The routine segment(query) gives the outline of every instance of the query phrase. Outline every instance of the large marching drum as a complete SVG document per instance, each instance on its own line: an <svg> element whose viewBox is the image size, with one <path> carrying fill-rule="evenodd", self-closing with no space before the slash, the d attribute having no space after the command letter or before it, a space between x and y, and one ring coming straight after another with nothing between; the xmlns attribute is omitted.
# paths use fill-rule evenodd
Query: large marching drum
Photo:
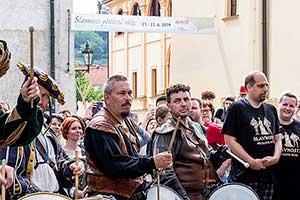
<svg viewBox="0 0 300 200"><path fill-rule="evenodd" d="M259 198L255 191L253 189L246 185L239 183L228 183L230 184L225 184L220 186L211 193L208 199L209 200L259 200Z"/></svg>
<svg viewBox="0 0 300 200"><path fill-rule="evenodd" d="M160 200L182 200L182 198L174 191L170 188L166 186L162 185L160 185L159 190L159 194ZM147 195L147 200L157 200L158 198L158 189L156 185L154 186L148 190Z"/></svg>
<svg viewBox="0 0 300 200"><path fill-rule="evenodd" d="M29 194L23 197L19 198L19 200L72 200L68 197L64 196L60 194L48 192L39 192L35 193Z"/></svg>

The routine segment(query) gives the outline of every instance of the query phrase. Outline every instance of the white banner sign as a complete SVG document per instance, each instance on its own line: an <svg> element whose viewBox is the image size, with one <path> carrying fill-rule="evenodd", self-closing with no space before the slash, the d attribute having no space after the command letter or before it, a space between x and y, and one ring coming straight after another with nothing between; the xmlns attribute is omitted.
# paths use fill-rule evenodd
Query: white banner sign
<svg viewBox="0 0 300 200"><path fill-rule="evenodd" d="M97 31L120 32L144 32L167 33L184 33L207 34L214 33L214 17L200 18L176 17L165 17L143 16L112 15L90 14L82 14L72 13L72 31Z"/></svg>

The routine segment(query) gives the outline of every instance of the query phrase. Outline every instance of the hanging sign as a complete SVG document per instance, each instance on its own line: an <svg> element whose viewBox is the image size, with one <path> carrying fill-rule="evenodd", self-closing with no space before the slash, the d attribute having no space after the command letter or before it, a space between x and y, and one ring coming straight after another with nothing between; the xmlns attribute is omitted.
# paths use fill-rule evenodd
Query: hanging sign
<svg viewBox="0 0 300 200"><path fill-rule="evenodd" d="M136 16L118 15L88 14L84 14L72 13L72 31L96 31L119 32L142 32L165 33L183 33L206 34L210 34L215 32L214 27L215 19L212 17L195 18L183 17L167 17L145 16Z"/></svg>

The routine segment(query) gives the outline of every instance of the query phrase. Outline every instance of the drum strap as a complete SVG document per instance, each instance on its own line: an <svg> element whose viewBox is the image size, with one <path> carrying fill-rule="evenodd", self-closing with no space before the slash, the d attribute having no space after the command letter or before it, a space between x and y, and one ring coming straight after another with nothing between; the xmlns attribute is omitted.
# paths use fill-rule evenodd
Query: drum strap
<svg viewBox="0 0 300 200"><path fill-rule="evenodd" d="M59 191L58 191L59 193L64 195L68 195L61 184L59 173L57 170L55 163L49 159L45 159L47 155L46 156L46 152L43 146L39 140L39 139L34 140L36 141L36 148L40 154L41 156L44 160L44 162L48 164L52 169L53 170L58 182L59 186ZM35 167L37 167L36 165Z"/></svg>
<svg viewBox="0 0 300 200"><path fill-rule="evenodd" d="M46 163L54 170L56 177L58 174L58 172L55 166L55 164L52 160L48 158L47 160L47 156L48 157L45 150L43 146L39 140L38 138L35 140L36 144L36 148L40 154L44 161ZM37 167L36 165L35 168Z"/></svg>

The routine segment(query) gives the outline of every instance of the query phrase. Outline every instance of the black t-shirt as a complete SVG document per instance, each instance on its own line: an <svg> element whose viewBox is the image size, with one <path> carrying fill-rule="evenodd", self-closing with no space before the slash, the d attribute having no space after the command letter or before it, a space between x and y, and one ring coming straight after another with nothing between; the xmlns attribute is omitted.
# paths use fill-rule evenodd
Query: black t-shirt
<svg viewBox="0 0 300 200"><path fill-rule="evenodd" d="M224 119L225 118L221 116L223 115L224 116L223 114L224 110L223 108L219 108L216 112L215 117L216 118L220 119L223 123Z"/></svg>
<svg viewBox="0 0 300 200"><path fill-rule="evenodd" d="M280 125L280 132L282 135L282 147L283 145L281 157L278 164L275 167L276 181L274 195L276 198L274 199L294 199L300 196L300 191L298 186L300 178L300 168L299 170L300 164L300 123L298 120L294 120L290 125Z"/></svg>
<svg viewBox="0 0 300 200"><path fill-rule="evenodd" d="M229 109L222 129L222 133L235 137L237 141L244 149L247 153L255 159L258 158L262 158L266 156L273 156L275 148L275 134L279 134L279 123L276 108L269 104L263 102L259 108L255 108L245 99L233 103ZM234 159L232 159L232 166L230 174L230 180L244 183L255 182L273 183L273 167L269 167L264 170L255 171L249 168L247 170L244 166Z"/></svg>

